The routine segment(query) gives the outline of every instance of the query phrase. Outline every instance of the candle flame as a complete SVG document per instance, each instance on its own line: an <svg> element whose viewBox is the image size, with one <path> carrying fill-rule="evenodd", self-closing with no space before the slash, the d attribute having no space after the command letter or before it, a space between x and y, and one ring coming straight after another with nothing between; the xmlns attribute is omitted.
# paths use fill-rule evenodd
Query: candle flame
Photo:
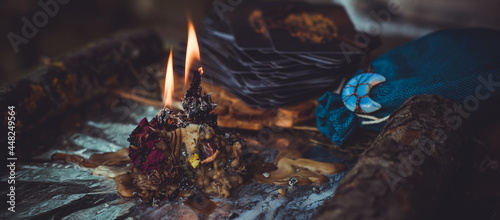
<svg viewBox="0 0 500 220"><path fill-rule="evenodd" d="M202 60L200 58L200 54L198 42L196 34L194 27L190 18L188 16L188 37L186 53L185 66L185 85L187 85L187 83L189 76L189 72L191 68L192 63L194 60L198 61Z"/></svg>
<svg viewBox="0 0 500 220"><path fill-rule="evenodd" d="M171 108L173 103L172 100L173 93L174 89L174 78L173 73L174 75L173 68L172 54L172 50L171 48L170 53L167 65L165 79L165 84L163 98L164 108L169 107Z"/></svg>

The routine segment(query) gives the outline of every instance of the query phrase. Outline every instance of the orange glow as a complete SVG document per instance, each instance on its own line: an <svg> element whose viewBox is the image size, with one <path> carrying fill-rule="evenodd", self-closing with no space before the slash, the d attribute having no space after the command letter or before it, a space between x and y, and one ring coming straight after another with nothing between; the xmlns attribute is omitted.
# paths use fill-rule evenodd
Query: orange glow
<svg viewBox="0 0 500 220"><path fill-rule="evenodd" d="M198 42L196 34L194 27L190 18L188 16L188 37L186 53L185 66L185 85L187 85L187 83L189 76L189 72L191 68L192 62L195 61L193 60L200 61L200 54Z"/></svg>
<svg viewBox="0 0 500 220"><path fill-rule="evenodd" d="M168 60L166 71L165 80L165 84L163 98L164 108L167 107L172 107L172 99L174 88L174 78L172 55L172 50L170 50L170 54Z"/></svg>

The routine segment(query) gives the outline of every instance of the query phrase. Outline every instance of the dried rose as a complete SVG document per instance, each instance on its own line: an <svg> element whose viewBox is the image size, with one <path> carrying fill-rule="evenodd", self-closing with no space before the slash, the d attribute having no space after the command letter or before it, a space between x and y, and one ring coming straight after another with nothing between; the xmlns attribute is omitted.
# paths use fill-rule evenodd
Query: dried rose
<svg viewBox="0 0 500 220"><path fill-rule="evenodd" d="M204 140L201 145L202 147L201 149L203 153L203 156L206 158L211 156L218 150L218 146L211 140Z"/></svg>
<svg viewBox="0 0 500 220"><path fill-rule="evenodd" d="M146 162L143 164L142 168L142 172L145 173L150 170L158 169L161 165L161 161L163 161L165 157L165 152L159 149L155 149L148 153Z"/></svg>
<svg viewBox="0 0 500 220"><path fill-rule="evenodd" d="M147 121L147 118L143 118L139 124L134 130L131 134L130 137L131 138L135 137L142 136L148 133L149 129L153 126Z"/></svg>

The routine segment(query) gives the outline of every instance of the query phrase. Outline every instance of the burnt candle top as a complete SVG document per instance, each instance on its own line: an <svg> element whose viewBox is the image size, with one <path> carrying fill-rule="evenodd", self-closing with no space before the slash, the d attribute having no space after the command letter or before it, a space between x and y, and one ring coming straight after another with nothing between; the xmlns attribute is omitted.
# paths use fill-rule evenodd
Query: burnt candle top
<svg viewBox="0 0 500 220"><path fill-rule="evenodd" d="M193 123L197 123L210 122L218 116L210 112L218 106L212 101L210 94L203 94L201 85L201 76L203 73L203 69L200 67L193 75L193 80L182 101L182 105L185 113L189 121Z"/></svg>

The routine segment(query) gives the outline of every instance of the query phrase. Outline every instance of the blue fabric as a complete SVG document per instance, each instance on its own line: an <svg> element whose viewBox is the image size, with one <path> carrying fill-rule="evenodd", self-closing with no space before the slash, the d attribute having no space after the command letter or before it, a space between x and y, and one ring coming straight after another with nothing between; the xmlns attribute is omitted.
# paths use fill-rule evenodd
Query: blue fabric
<svg viewBox="0 0 500 220"><path fill-rule="evenodd" d="M371 115L381 118L391 114L410 97L415 95L432 94L442 95L458 102L462 103L467 96L474 96L476 88L482 85L481 94L489 92L493 95L500 95L500 31L480 28L468 28L466 29L452 29L435 32L394 49L388 52L373 62L374 72L385 76L387 81L372 88L370 94L373 100L381 104L383 108L370 114ZM316 111L317 124L320 131L337 144L341 144L356 130L363 127L372 130L381 131L385 123L370 125L362 125L361 120L344 106L340 95L332 92L327 92L318 100L319 106ZM494 81L496 86L489 86L479 80L482 76L485 82ZM361 69L354 75L362 73Z"/></svg>

